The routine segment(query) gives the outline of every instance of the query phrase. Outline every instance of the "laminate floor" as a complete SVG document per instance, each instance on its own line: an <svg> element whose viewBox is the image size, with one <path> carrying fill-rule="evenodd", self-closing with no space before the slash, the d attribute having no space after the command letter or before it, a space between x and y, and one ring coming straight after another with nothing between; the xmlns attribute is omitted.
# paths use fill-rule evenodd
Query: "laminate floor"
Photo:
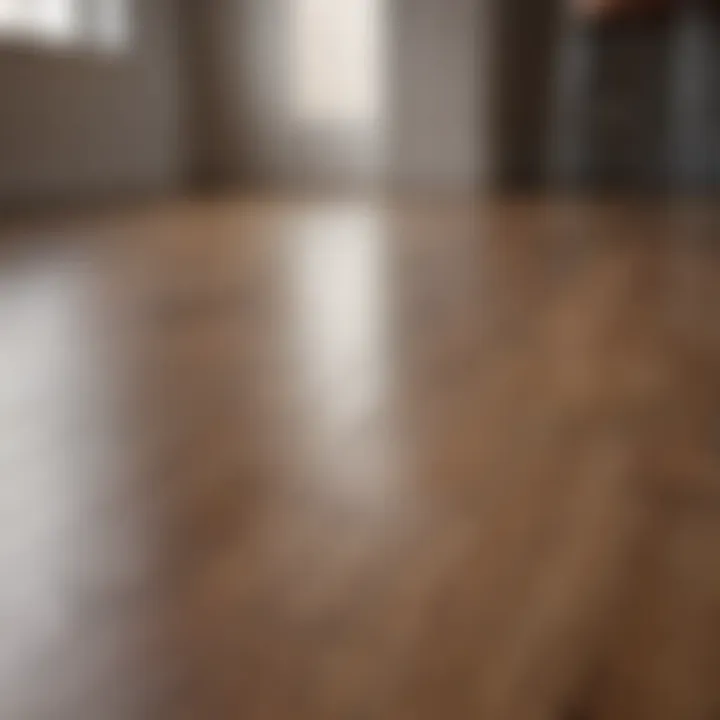
<svg viewBox="0 0 720 720"><path fill-rule="evenodd" d="M0 259L0 719L9 720L702 720L720 717L720 214L711 204L508 201L398 203L241 199L175 203L111 216L19 223L3 232Z"/></svg>

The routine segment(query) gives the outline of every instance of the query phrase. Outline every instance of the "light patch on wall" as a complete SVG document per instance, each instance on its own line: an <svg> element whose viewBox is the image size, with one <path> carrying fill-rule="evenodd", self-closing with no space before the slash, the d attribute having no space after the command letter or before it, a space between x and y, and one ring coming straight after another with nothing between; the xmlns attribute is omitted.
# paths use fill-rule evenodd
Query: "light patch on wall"
<svg viewBox="0 0 720 720"><path fill-rule="evenodd" d="M309 123L351 124L367 127L380 121L382 113L383 87L383 60L384 0L295 0L293 7L294 63L294 112L296 119Z"/></svg>
<svg viewBox="0 0 720 720"><path fill-rule="evenodd" d="M127 46L130 40L131 33L130 24L132 14L130 10L131 0L95 0L95 6L92 26L89 34L96 39L97 43L108 49L120 49Z"/></svg>
<svg viewBox="0 0 720 720"><path fill-rule="evenodd" d="M73 0L0 0L0 27L5 34L31 38L48 42L61 42L76 38L79 32L77 5Z"/></svg>
<svg viewBox="0 0 720 720"><path fill-rule="evenodd" d="M128 44L130 37L131 0L0 0L0 36L9 40L41 45L79 47L87 46L110 50L120 50Z"/></svg>

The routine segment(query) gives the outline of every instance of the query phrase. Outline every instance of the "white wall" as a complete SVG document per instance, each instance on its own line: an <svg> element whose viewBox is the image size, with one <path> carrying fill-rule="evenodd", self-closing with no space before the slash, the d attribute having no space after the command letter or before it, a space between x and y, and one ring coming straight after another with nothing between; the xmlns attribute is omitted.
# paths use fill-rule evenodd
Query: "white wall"
<svg viewBox="0 0 720 720"><path fill-rule="evenodd" d="M125 56L114 58L49 50L0 48L0 206L18 202L90 197L114 193L137 193L166 190L179 184L183 168L177 44L179 29L174 0L136 0L136 15L132 50Z"/></svg>

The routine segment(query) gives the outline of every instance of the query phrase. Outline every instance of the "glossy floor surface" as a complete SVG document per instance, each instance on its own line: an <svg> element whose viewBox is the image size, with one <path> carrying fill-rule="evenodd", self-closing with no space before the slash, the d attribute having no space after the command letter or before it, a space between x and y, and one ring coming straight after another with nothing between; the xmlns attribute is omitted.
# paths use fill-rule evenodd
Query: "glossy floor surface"
<svg viewBox="0 0 720 720"><path fill-rule="evenodd" d="M4 720L603 720L702 720L716 716L720 703L720 215L710 204L652 205L532 202L417 203L235 201L187 202L107 217L21 223L4 231L0 254L0 717Z"/></svg>

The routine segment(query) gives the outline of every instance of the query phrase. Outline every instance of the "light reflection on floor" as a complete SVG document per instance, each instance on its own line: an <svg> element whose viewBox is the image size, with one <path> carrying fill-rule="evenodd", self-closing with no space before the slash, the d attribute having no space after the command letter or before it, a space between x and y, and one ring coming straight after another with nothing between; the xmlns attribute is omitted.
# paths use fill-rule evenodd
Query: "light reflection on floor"
<svg viewBox="0 0 720 720"><path fill-rule="evenodd" d="M328 477L328 492L344 495L359 507L369 503L378 509L386 505L397 488L394 484L400 476L398 439L376 432L364 434L369 422L383 426L383 418L393 411L392 352L390 341L389 247L385 215L380 208L339 207L300 217L293 229L294 238L289 267L294 321L288 324L294 335L298 361L296 370L307 417L308 447L315 447L316 459L324 469L317 477Z"/></svg>

